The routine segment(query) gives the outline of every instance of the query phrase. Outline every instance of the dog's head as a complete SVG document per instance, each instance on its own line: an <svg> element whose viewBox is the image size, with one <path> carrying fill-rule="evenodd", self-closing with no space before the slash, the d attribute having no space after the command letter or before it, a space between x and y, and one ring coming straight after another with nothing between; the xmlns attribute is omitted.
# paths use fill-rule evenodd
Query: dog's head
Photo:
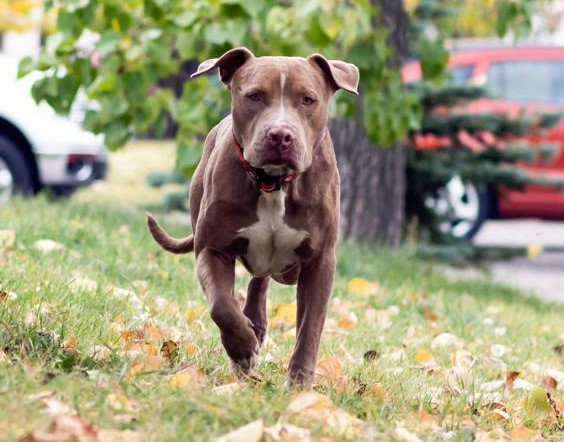
<svg viewBox="0 0 564 442"><path fill-rule="evenodd" d="M342 61L328 60L318 53L307 58L295 57L256 57L247 48L236 48L227 52L219 58L204 61L192 76L198 76L217 68L221 79L231 91L234 133L244 150L244 156L248 163L257 168L263 168L269 174L284 174L290 171L303 172L311 165L313 149L318 145L327 122L329 99L336 90L343 89L356 94L360 75L356 66Z"/></svg>

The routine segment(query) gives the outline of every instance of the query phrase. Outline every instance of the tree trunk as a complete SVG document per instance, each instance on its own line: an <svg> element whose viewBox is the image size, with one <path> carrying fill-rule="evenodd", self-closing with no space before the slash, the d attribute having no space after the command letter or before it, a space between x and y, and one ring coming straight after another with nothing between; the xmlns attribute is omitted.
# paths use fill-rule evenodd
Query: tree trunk
<svg viewBox="0 0 564 442"><path fill-rule="evenodd" d="M370 143L364 133L360 106L358 106L355 118L346 120L336 120L329 122L335 148L341 179L341 237L346 240L363 241L391 246L400 245L404 222L405 171L405 153L400 142L385 148ZM401 0L371 0L381 12L374 22L374 26L386 26L390 31L388 42L395 50L397 56L391 62L393 66L399 66L400 57L405 56L407 49L407 18Z"/></svg>

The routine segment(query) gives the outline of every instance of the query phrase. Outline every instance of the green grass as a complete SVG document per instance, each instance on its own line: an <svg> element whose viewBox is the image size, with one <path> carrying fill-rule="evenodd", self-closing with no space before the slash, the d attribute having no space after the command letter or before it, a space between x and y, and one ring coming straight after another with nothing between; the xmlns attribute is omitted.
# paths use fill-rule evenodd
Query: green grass
<svg viewBox="0 0 564 442"><path fill-rule="evenodd" d="M262 417L267 426L277 422L296 393L285 388L285 370L294 342L292 324L268 329L272 343L262 350L258 370L265 380L259 383L245 382L232 394L216 394L216 387L233 382L216 328L206 315L204 298L194 275L194 255L174 256L159 250L146 231L143 208L99 203L94 199L52 203L42 198L16 201L0 209L0 228L16 231L15 245L0 251L0 291L16 293L0 299L0 440L16 440L31 431L47 429L53 418L40 394L47 395L99 429L133 430L141 432L150 441L209 440ZM534 416L524 404L527 391L518 388L493 402L479 390L485 382L503 379L506 370L521 371L519 378L540 386L547 369L562 373L564 362L553 349L564 340L564 307L535 300L506 287L479 280L450 282L429 264L417 260L409 250L389 251L341 244L338 249L337 279L319 357L339 359L344 373L317 388L343 410L368 423L384 441L396 436L398 422L424 440L450 439L464 441L489 433L492 437L527 428L551 441L563 436L552 413ZM181 345L176 360L142 370L138 361L148 361L150 351L157 351L167 338ZM357 433L337 434L321 420L300 421L299 425L310 429L315 440L328 433L335 440L360 440ZM187 366L201 370L205 385L190 384L184 389L171 384L170 378ZM294 288L273 284L269 297L269 317L275 316L275 307L294 300ZM443 331L459 336L462 349L432 347L433 339ZM349 281L355 277L377 282L381 287L368 295L349 290ZM464 370L466 386L453 381L453 367L470 354L476 361ZM45 254L34 247L35 241L48 238L64 244L63 249ZM148 324L156 328L137 343L125 342L122 331L145 330ZM162 216L166 229L179 236L185 233L186 227ZM96 290L75 287L77 276L97 282ZM491 355L493 345L503 345L506 353L498 358ZM550 394L558 402L564 402L562 384ZM247 278L241 271L237 278L237 288L244 289ZM104 358L93 358L93 348L107 348ZM493 409L505 410L508 419L498 419ZM195 354L183 347L184 342L198 346ZM373 349L378 356L368 360L362 355ZM423 366L430 355L435 361ZM75 336L76 348L68 342Z"/></svg>

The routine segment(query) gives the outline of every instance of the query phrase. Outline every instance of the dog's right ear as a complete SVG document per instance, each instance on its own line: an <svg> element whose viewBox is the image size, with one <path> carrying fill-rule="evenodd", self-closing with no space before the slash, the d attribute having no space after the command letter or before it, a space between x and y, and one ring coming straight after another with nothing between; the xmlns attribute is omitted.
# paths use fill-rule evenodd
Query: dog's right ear
<svg viewBox="0 0 564 442"><path fill-rule="evenodd" d="M196 72L191 75L192 78L202 75L216 68L219 68L219 75L222 82L228 85L234 73L245 63L250 59L254 58L254 54L248 49L244 47L241 47L232 49L225 53L219 58L215 58L204 61L198 67Z"/></svg>

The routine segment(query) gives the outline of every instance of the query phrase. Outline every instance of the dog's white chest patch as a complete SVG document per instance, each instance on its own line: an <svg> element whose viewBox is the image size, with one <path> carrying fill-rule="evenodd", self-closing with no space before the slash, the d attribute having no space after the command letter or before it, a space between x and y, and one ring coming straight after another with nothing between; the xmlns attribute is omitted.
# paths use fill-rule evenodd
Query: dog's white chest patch
<svg viewBox="0 0 564 442"><path fill-rule="evenodd" d="M257 204L257 211L258 221L251 226L240 229L238 233L240 237L246 237L249 241L247 254L243 257L255 276L260 276L281 274L296 262L295 250L307 236L307 231L293 229L284 222L285 206L285 200L286 194L282 190L270 193L262 192Z"/></svg>

